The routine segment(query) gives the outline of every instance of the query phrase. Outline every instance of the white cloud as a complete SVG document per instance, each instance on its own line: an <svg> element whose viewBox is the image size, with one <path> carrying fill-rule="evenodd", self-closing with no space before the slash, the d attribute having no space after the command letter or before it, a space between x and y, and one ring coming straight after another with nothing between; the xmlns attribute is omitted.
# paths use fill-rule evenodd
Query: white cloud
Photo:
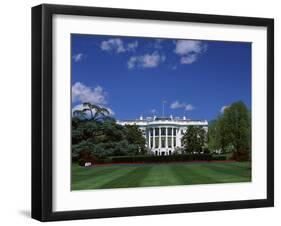
<svg viewBox="0 0 281 226"><path fill-rule="evenodd" d="M138 47L138 43L136 40L135 42L129 43L127 45L127 51L136 51L134 50Z"/></svg>
<svg viewBox="0 0 281 226"><path fill-rule="evenodd" d="M129 43L126 46L124 43L122 39L118 38L113 38L106 40L101 43L100 47L102 50L110 52L113 51L117 53L120 53L128 51L135 51L135 50L138 46L138 42L136 41Z"/></svg>
<svg viewBox="0 0 281 226"><path fill-rule="evenodd" d="M72 87L72 101L75 102L89 102L93 104L102 104L100 105L106 104L106 98L107 94L103 89L101 86L96 86L93 90L92 88L87 86L82 83L78 82L76 82Z"/></svg>
<svg viewBox="0 0 281 226"><path fill-rule="evenodd" d="M220 113L223 114L226 108L230 107L228 106L222 106L220 110Z"/></svg>
<svg viewBox="0 0 281 226"><path fill-rule="evenodd" d="M187 40L179 40L177 41L176 42L176 46L175 53L179 54L180 55L185 55L189 54L193 52L196 53L200 53L202 50L202 43L201 41Z"/></svg>
<svg viewBox="0 0 281 226"><path fill-rule="evenodd" d="M181 57L180 62L182 64L191 64L197 60L197 56L193 54L194 55L185 56Z"/></svg>
<svg viewBox="0 0 281 226"><path fill-rule="evenodd" d="M180 56L180 63L183 64L191 64L195 62L201 54L205 52L207 48L207 45L200 41L190 40L179 40L175 42L175 46L176 45L174 52L178 55Z"/></svg>
<svg viewBox="0 0 281 226"><path fill-rule="evenodd" d="M155 114L156 113L156 109L152 109L151 108L150 113Z"/></svg>
<svg viewBox="0 0 281 226"><path fill-rule="evenodd" d="M191 111L195 109L193 105L184 103L185 102L180 103L179 101L176 101L174 102L170 105L171 110L172 109L177 109L182 108L186 111Z"/></svg>
<svg viewBox="0 0 281 226"><path fill-rule="evenodd" d="M176 109L184 107L184 103L181 103L177 101L176 101L174 102L170 105L171 110L172 109Z"/></svg>
<svg viewBox="0 0 281 226"><path fill-rule="evenodd" d="M117 52L118 53L124 52L125 50L123 43L123 41L121 39L117 38L114 38L110 39L106 41L102 41L101 46L100 46L102 50L109 51L113 51L113 50Z"/></svg>
<svg viewBox="0 0 281 226"><path fill-rule="evenodd" d="M77 62L81 61L84 56L84 54L80 53L76 53L78 54L74 54L72 57L75 62Z"/></svg>
<svg viewBox="0 0 281 226"><path fill-rule="evenodd" d="M186 104L185 107L185 111L189 111L194 110L194 106L193 106L190 104Z"/></svg>
<svg viewBox="0 0 281 226"><path fill-rule="evenodd" d="M161 63L165 61L165 56L163 55L161 55L157 52L153 52L152 54L148 54L137 56L133 56L128 60L127 64L129 69L132 69L137 67L142 68L154 68L158 66Z"/></svg>
<svg viewBox="0 0 281 226"><path fill-rule="evenodd" d="M156 49L162 49L162 42L165 40L161 39L155 39L155 41L153 47Z"/></svg>

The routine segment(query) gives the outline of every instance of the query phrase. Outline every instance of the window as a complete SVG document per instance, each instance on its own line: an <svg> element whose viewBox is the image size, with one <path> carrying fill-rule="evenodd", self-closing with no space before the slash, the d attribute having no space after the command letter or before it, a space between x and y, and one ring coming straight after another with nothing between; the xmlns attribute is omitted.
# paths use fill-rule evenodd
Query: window
<svg viewBox="0 0 281 226"><path fill-rule="evenodd" d="M173 135L176 136L176 130L178 129L174 128L173 131Z"/></svg>
<svg viewBox="0 0 281 226"><path fill-rule="evenodd" d="M150 148L154 147L153 146L153 138L151 136L150 141Z"/></svg>
<svg viewBox="0 0 281 226"><path fill-rule="evenodd" d="M168 136L171 136L172 134L172 128L168 128Z"/></svg>
<svg viewBox="0 0 281 226"><path fill-rule="evenodd" d="M176 147L176 137L173 137L173 146Z"/></svg>
<svg viewBox="0 0 281 226"><path fill-rule="evenodd" d="M154 129L150 128L150 136L153 136L153 130Z"/></svg>
<svg viewBox="0 0 281 226"><path fill-rule="evenodd" d="M158 148L159 146L159 137L155 137L155 148Z"/></svg>
<svg viewBox="0 0 281 226"><path fill-rule="evenodd" d="M172 146L172 138L170 137L168 137L168 147L171 148Z"/></svg>
<svg viewBox="0 0 281 226"><path fill-rule="evenodd" d="M161 136L164 135L166 135L166 128L161 128Z"/></svg>
<svg viewBox="0 0 281 226"><path fill-rule="evenodd" d="M155 136L159 136L159 128L155 128Z"/></svg>
<svg viewBox="0 0 281 226"><path fill-rule="evenodd" d="M165 148L165 137L161 137L161 147L164 148Z"/></svg>

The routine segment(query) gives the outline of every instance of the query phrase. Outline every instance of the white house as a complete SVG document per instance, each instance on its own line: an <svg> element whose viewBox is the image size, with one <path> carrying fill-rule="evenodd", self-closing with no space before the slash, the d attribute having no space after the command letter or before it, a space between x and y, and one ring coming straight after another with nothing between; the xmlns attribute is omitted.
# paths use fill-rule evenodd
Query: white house
<svg viewBox="0 0 281 226"><path fill-rule="evenodd" d="M153 116L155 117L149 117L145 118L141 117L137 120L131 120L117 121L118 124L123 125L138 125L147 141L147 146L151 152L152 152L156 155L169 155L173 153L176 148L182 148L181 139L187 128L187 127L192 125L201 126L207 131L208 129L208 122L206 121L194 120L186 119L186 117L181 118L177 117L159 117Z"/></svg>

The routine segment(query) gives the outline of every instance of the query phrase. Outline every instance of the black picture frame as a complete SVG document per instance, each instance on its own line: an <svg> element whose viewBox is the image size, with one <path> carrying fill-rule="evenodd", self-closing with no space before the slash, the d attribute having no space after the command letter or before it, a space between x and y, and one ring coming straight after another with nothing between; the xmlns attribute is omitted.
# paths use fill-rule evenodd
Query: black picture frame
<svg viewBox="0 0 281 226"><path fill-rule="evenodd" d="M75 219L98 218L130 216L140 215L161 214L202 211L221 210L251 208L274 206L274 19L260 18L197 14L139 10L108 8L58 5L43 4L32 8L32 218L43 221L71 220ZM52 19L54 14L91 16L120 18L143 19L154 20L190 22L235 25L260 26L267 28L267 151L267 198L265 199L217 202L186 204L174 204L166 205L120 208L99 209L91 210L79 210L55 212L52 209L52 115L53 106L52 100L53 96L52 89Z"/></svg>

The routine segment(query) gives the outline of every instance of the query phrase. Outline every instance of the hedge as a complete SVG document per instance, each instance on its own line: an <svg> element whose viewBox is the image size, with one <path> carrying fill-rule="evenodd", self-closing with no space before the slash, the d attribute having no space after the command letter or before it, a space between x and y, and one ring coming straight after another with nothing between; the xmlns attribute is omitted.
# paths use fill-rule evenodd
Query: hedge
<svg viewBox="0 0 281 226"><path fill-rule="evenodd" d="M85 160L83 159L79 159L78 163L83 166L86 162L92 162L92 164L96 164L115 163L165 163L172 162L193 161L199 161L226 160L226 156L225 155L219 156L221 155L201 154L188 154L186 155L178 155L156 156L148 155L127 156L114 156L101 159L102 158L94 158Z"/></svg>
<svg viewBox="0 0 281 226"><path fill-rule="evenodd" d="M212 156L212 160L218 160L216 161L221 160L227 160L227 156L225 155L214 155L216 156Z"/></svg>
<svg viewBox="0 0 281 226"><path fill-rule="evenodd" d="M151 163L170 162L190 161L209 161L213 160L212 155L208 154L194 154L192 155L177 155L157 156L123 156L111 157L110 159L112 164L113 163Z"/></svg>

